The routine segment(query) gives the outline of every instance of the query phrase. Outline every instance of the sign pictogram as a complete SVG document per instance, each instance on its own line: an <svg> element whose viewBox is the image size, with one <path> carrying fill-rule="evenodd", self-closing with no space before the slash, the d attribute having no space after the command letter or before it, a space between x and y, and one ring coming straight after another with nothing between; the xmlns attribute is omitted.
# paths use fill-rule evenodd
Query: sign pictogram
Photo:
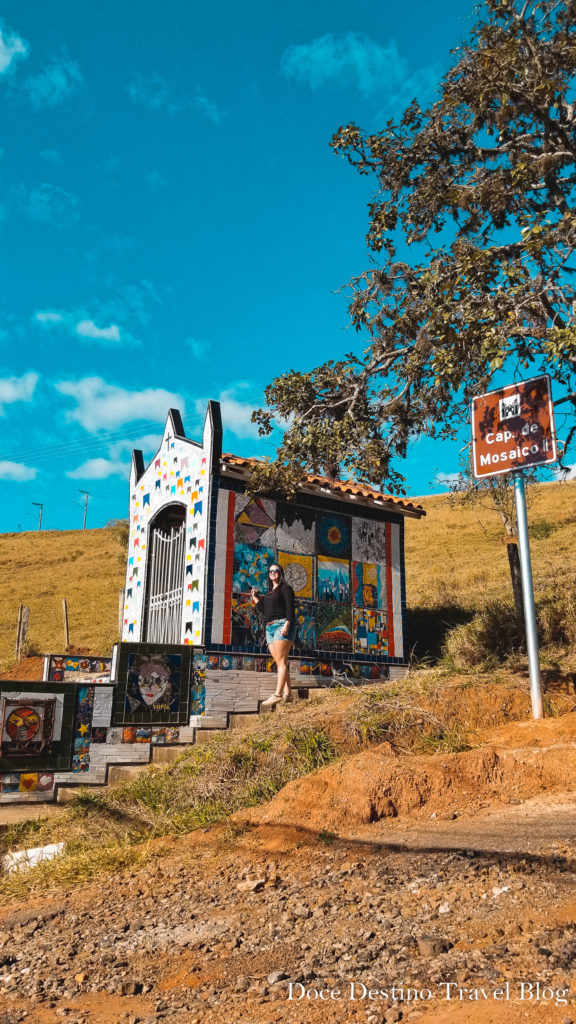
<svg viewBox="0 0 576 1024"><path fill-rule="evenodd" d="M475 478L482 478L526 468L548 464L556 461L557 457L550 375L543 375L489 392L472 400L472 440L473 470Z"/></svg>

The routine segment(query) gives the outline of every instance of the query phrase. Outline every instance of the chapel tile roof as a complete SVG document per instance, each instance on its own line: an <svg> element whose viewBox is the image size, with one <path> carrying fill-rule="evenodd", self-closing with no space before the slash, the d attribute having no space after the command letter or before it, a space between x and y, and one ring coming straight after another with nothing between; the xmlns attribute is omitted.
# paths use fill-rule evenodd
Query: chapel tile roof
<svg viewBox="0 0 576 1024"><path fill-rule="evenodd" d="M423 506L416 504L409 499L379 492L366 485L350 480L333 481L322 475L312 474L303 474L302 487L317 487L323 490L329 490L343 496L348 500L363 499L392 506L398 511L418 518L423 517L426 513ZM258 464L260 459L239 457L229 453L222 453L223 468L248 473L252 467Z"/></svg>

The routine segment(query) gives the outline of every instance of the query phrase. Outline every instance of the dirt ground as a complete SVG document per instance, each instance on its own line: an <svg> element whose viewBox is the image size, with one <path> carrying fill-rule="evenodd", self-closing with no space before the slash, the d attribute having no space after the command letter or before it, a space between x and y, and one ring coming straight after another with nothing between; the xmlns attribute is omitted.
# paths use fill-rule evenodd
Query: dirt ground
<svg viewBox="0 0 576 1024"><path fill-rule="evenodd" d="M181 839L161 840L156 856L143 869L109 877L79 891L60 891L0 908L0 1024L48 1024L64 1020L77 1024L275 1024L395 1024L400 1021L458 1024L568 1024L576 1019L576 713L539 722L517 722L485 730L478 748L451 755L402 756L384 743L289 784L268 804L238 814L231 824L199 830Z"/></svg>

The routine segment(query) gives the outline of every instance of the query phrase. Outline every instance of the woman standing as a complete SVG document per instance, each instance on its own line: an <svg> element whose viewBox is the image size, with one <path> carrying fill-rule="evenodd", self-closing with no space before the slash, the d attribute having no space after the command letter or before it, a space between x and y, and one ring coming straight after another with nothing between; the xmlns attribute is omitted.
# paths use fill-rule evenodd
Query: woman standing
<svg viewBox="0 0 576 1024"><path fill-rule="evenodd" d="M274 563L269 569L268 580L268 593L262 598L253 587L251 591L252 600L259 612L263 615L266 627L266 641L277 668L277 681L275 693L261 704L266 707L273 706L283 699L285 701L292 701L288 656L296 634L294 591L284 578L282 568Z"/></svg>

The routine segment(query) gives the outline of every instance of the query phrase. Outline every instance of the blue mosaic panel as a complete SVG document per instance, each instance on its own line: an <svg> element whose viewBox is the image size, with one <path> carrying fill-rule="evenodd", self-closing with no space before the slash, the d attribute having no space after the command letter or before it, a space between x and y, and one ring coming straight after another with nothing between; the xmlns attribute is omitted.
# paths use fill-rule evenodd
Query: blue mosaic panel
<svg viewBox="0 0 576 1024"><path fill-rule="evenodd" d="M296 602L295 607L295 615L297 627L295 646L303 650L314 650L316 647L316 607L314 603L302 602Z"/></svg>
<svg viewBox="0 0 576 1024"><path fill-rule="evenodd" d="M316 528L317 536L317 548L318 554L326 555L337 558L349 558L351 547L351 531L350 520L346 517L334 515L318 515Z"/></svg>
<svg viewBox="0 0 576 1024"><path fill-rule="evenodd" d="M317 560L317 595L319 601L342 604L350 604L350 567L349 562L343 559L331 558L324 556L319 556Z"/></svg>
<svg viewBox="0 0 576 1024"><path fill-rule="evenodd" d="M244 544L234 544L234 556L232 589L234 593L249 594L252 586L261 593L267 592L268 574L268 568L274 562L275 556L274 550L266 548L254 548Z"/></svg>

